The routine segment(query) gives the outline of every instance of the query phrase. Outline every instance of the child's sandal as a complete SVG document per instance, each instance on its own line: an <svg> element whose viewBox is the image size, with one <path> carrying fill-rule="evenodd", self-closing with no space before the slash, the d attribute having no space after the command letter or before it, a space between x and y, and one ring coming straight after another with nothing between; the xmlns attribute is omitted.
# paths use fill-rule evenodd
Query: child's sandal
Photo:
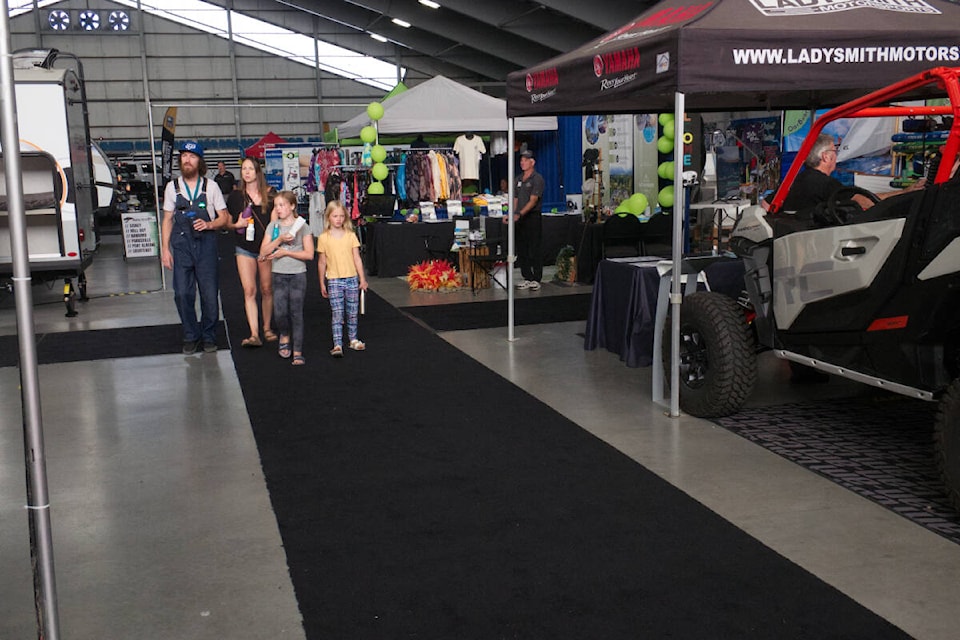
<svg viewBox="0 0 960 640"><path fill-rule="evenodd" d="M357 339L355 339L350 341L349 348L356 351L362 351L366 349L365 343Z"/></svg>
<svg viewBox="0 0 960 640"><path fill-rule="evenodd" d="M291 348L290 342L280 342L278 346L278 353L280 357L286 359L290 358L292 353Z"/></svg>
<svg viewBox="0 0 960 640"><path fill-rule="evenodd" d="M302 354L298 354L293 356L291 364L294 366L300 366L305 364L305 359Z"/></svg>
<svg viewBox="0 0 960 640"><path fill-rule="evenodd" d="M336 358L339 358L343 356L343 351L342 346L338 345L334 347L330 350L330 355Z"/></svg>
<svg viewBox="0 0 960 640"><path fill-rule="evenodd" d="M264 337L265 341L270 342L274 342L278 340L277 334L271 329L265 327L264 332Z"/></svg>

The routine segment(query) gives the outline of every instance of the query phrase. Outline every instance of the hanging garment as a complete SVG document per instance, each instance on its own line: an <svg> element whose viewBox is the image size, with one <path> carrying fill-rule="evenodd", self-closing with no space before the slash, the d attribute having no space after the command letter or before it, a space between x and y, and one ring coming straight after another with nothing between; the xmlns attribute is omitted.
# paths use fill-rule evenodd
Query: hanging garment
<svg viewBox="0 0 960 640"><path fill-rule="evenodd" d="M449 195L450 199L462 199L462 182L456 157L448 153L447 164L447 181L449 189Z"/></svg>
<svg viewBox="0 0 960 640"><path fill-rule="evenodd" d="M407 194L405 186L406 176L406 154L402 155L394 177L395 177L396 191L399 201L404 202L407 198Z"/></svg>
<svg viewBox="0 0 960 640"><path fill-rule="evenodd" d="M428 155L429 155L431 176L431 196L429 199L434 202L438 200L441 192L442 192L441 180L440 163L437 152L431 150Z"/></svg>
<svg viewBox="0 0 960 640"><path fill-rule="evenodd" d="M353 189L353 199L351 211L351 219L355 221L361 217L359 206L358 177L357 172L354 172Z"/></svg>

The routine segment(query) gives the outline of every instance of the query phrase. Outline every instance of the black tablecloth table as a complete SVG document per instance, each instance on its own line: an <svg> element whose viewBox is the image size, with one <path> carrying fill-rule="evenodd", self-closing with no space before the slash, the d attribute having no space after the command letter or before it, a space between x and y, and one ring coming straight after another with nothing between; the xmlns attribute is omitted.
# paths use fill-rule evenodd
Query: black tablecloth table
<svg viewBox="0 0 960 640"><path fill-rule="evenodd" d="M645 259L615 260L602 260L599 264L593 287L590 313L587 320L584 349L604 348L618 354L628 367L644 367L652 365L655 323L660 277L656 265L661 258ZM735 296L742 292L744 268L741 260L719 261L703 270L710 289Z"/></svg>
<svg viewBox="0 0 960 640"><path fill-rule="evenodd" d="M394 277L407 274L410 266L434 257L427 247L438 249L451 246L453 241L454 227L453 220L434 223L375 223L366 226L365 265L369 276Z"/></svg>
<svg viewBox="0 0 960 640"><path fill-rule="evenodd" d="M410 266L434 257L425 244L426 237L431 248L438 249L452 246L454 233L454 221L441 221L434 223L374 223L365 226L366 235L365 258L367 273L372 276L391 277L406 275ZM580 217L576 215L544 215L542 219L543 228L542 245L543 265L553 265L560 250L564 245L578 246L581 227ZM502 218L482 216L488 245L496 252L496 242L500 241L503 253L507 251L507 227Z"/></svg>

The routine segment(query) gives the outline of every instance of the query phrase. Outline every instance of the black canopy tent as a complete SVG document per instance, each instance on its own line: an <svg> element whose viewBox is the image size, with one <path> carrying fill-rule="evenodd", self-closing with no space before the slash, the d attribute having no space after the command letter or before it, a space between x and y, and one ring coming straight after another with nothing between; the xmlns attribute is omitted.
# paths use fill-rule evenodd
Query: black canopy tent
<svg viewBox="0 0 960 640"><path fill-rule="evenodd" d="M683 139L683 115L688 111L808 109L839 104L926 69L960 64L960 5L948 0L710 0L689 5L681 0L663 0L623 26L565 54L507 76L507 117L554 114L675 112L675 140ZM682 219L675 215L673 244L671 374L670 415L679 416L679 325ZM682 144L675 147L675 184L682 184ZM675 198L675 210L685 210L685 194L681 188Z"/></svg>
<svg viewBox="0 0 960 640"><path fill-rule="evenodd" d="M956 66L960 61L960 5L944 0L710 0L697 4L686 4L681 0L664 0L622 27L565 54L510 75L507 82L508 117L545 114L626 113L673 110L675 92L685 93L688 111L765 110L836 105L911 75L936 66Z"/></svg>

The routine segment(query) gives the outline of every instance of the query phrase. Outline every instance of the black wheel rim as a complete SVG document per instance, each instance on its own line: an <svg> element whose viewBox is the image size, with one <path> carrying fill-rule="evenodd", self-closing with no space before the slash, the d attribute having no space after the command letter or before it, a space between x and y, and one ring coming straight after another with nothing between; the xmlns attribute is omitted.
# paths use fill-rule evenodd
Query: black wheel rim
<svg viewBox="0 0 960 640"><path fill-rule="evenodd" d="M679 368L681 382L691 388L698 388L703 385L707 374L709 362L706 342L701 333L688 327L681 327Z"/></svg>

